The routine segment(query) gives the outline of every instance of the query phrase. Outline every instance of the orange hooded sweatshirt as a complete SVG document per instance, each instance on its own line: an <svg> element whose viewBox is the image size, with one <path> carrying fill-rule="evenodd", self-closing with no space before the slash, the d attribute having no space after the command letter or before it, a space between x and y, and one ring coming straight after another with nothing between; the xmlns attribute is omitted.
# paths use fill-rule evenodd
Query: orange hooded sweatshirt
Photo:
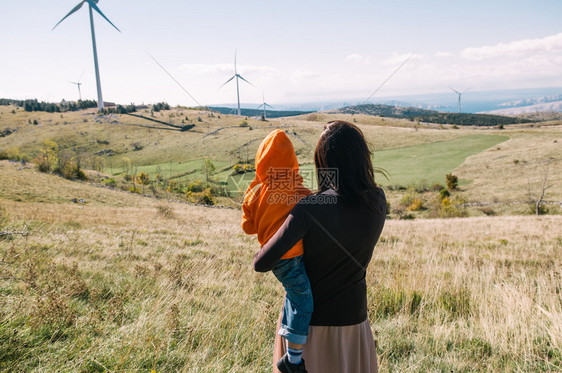
<svg viewBox="0 0 562 373"><path fill-rule="evenodd" d="M258 149L255 160L256 170L256 176L250 185L245 195L243 205L242 229L248 234L257 234L259 243L263 246L276 232L285 220L289 213L299 200L312 193L302 184L303 179L298 173L299 167L296 155L291 142L283 130L274 130L263 140ZM289 259L303 254L302 239L281 258Z"/></svg>

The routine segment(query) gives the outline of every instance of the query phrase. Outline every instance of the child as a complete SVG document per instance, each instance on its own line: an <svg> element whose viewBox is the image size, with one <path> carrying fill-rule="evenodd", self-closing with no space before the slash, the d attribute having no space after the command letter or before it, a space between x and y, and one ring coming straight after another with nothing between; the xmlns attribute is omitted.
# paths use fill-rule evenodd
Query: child
<svg viewBox="0 0 562 373"><path fill-rule="evenodd" d="M246 192L243 204L242 228L248 234L257 234L259 243L263 246L276 232L298 201L312 192L302 185L303 178L298 174L299 166L292 143L283 130L275 130L264 139L257 152L255 161L256 176ZM311 287L304 268L302 239L278 261L273 270L274 274L286 289L286 294L281 326L278 334L288 340L288 352L276 363L280 372L306 372L302 356L302 345L306 343L313 305Z"/></svg>

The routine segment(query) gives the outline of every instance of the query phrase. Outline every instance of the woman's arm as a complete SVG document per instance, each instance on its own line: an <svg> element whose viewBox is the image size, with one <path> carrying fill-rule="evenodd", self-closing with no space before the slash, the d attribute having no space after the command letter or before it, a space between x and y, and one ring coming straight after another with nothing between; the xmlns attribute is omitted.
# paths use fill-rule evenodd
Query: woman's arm
<svg viewBox="0 0 562 373"><path fill-rule="evenodd" d="M272 237L260 250L254 257L253 262L254 270L258 272L266 272L272 269L277 261L301 239L303 238L308 228L308 220L303 205L297 204L288 216L282 225Z"/></svg>

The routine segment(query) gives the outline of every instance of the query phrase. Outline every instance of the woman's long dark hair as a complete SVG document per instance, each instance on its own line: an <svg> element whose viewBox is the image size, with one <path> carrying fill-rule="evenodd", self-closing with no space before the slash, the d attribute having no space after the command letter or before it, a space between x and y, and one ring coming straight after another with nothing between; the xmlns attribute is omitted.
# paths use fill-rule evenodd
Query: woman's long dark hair
<svg viewBox="0 0 562 373"><path fill-rule="evenodd" d="M327 123L317 145L314 157L318 180L319 194L331 188L338 192L342 200L356 207L373 211L378 211L377 205L370 192L376 190L378 187L375 181L375 173L371 159L372 154L361 130L353 124L345 121L332 121Z"/></svg>

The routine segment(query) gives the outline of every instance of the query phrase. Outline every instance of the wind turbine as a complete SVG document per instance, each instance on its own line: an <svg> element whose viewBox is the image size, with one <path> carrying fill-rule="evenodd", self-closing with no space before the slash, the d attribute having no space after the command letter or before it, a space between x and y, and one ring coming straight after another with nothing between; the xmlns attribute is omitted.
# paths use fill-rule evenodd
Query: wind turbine
<svg viewBox="0 0 562 373"><path fill-rule="evenodd" d="M449 87L451 90L458 94L458 112L461 113L461 98L462 94L472 88L470 88L464 89L466 90L460 91L456 90L450 87Z"/></svg>
<svg viewBox="0 0 562 373"><path fill-rule="evenodd" d="M74 82L70 81L70 83L77 85L79 93L79 101L83 100L81 98L81 91L80 86L82 85L81 80L84 74L84 72L83 72L78 81L79 82Z"/></svg>
<svg viewBox="0 0 562 373"><path fill-rule="evenodd" d="M261 108L263 105L263 120L266 120L266 108L268 107L272 109L273 109L273 107L265 102L264 93L263 96L263 104L259 105L257 109Z"/></svg>
<svg viewBox="0 0 562 373"><path fill-rule="evenodd" d="M118 31L121 32L101 11L96 4L97 4L99 0L82 0L79 4L72 9L69 13L54 26L52 30L53 30L62 22L68 17L72 14L78 11L84 4L84 3L88 3L89 9L89 14L92 40L93 50L95 69L97 88L98 100L98 110L103 111L104 107L101 86L97 52L95 35L93 15L93 9L98 13L109 23Z"/></svg>
<svg viewBox="0 0 562 373"><path fill-rule="evenodd" d="M241 79L251 85L255 87L255 86L244 78L239 74L237 73L236 56L236 52L235 50L234 66L234 70L235 74L222 85L219 89L231 81L235 78L236 78L237 99L238 109L238 114L240 117L241 113L240 103L239 92L239 79Z"/></svg>

